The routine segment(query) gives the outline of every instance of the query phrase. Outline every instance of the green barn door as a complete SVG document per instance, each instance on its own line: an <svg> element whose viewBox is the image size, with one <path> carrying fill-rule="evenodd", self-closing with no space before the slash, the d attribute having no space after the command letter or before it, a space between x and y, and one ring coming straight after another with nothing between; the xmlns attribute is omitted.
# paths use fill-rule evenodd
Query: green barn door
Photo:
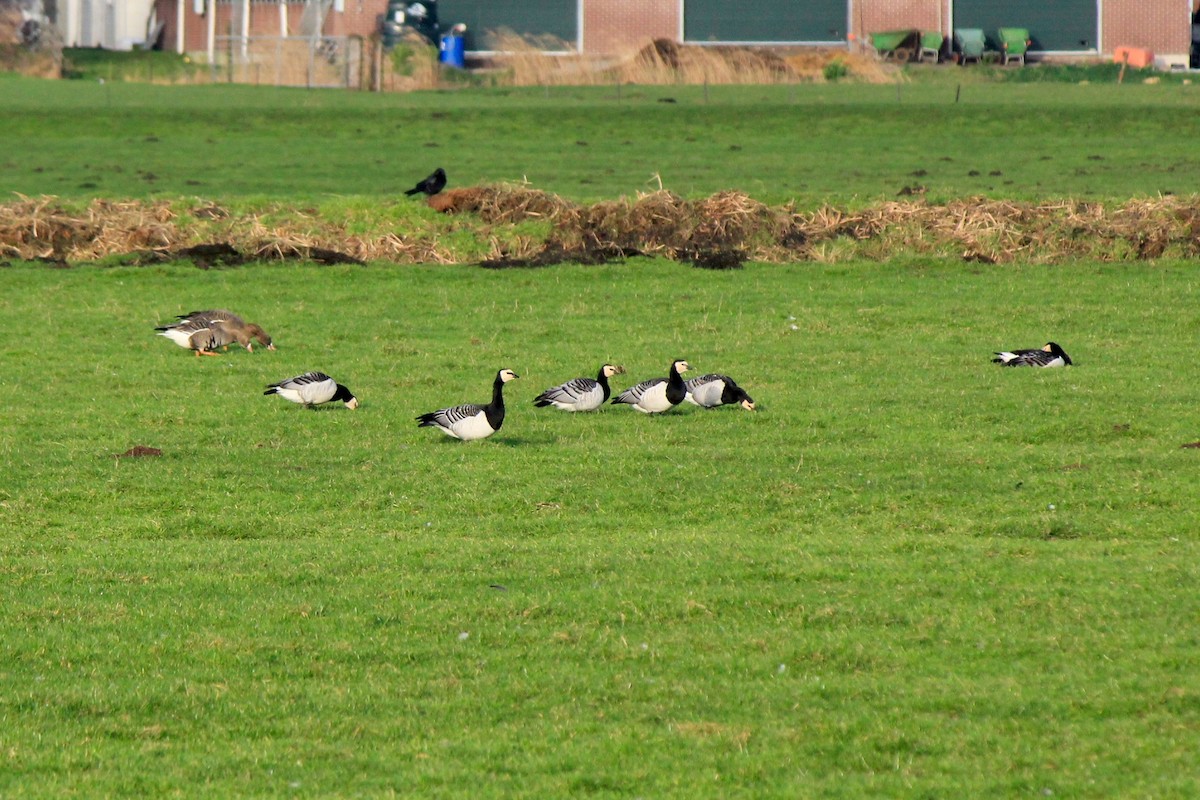
<svg viewBox="0 0 1200 800"><path fill-rule="evenodd" d="M503 28L525 37L533 44L543 50L557 50L565 46L574 50L578 42L578 0L439 0L437 7L440 25L444 31L458 23L466 24L465 45L467 50L488 50L497 49L494 33Z"/></svg>
<svg viewBox="0 0 1200 800"><path fill-rule="evenodd" d="M803 42L840 43L845 41L848 13L846 0L722 0L684 0L684 41L691 42Z"/></svg>
<svg viewBox="0 0 1200 800"><path fill-rule="evenodd" d="M1097 0L954 0L953 7L954 28L979 28L985 31L990 48L997 49L996 32L999 27L1028 28L1032 42L1031 49L1039 51L1086 51L1099 49Z"/></svg>

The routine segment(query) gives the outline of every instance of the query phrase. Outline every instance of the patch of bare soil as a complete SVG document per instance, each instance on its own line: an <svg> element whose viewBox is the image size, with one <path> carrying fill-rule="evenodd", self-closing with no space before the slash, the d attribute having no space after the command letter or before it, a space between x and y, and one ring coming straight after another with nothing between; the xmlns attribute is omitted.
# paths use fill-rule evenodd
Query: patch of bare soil
<svg viewBox="0 0 1200 800"><path fill-rule="evenodd" d="M141 445L137 445L122 453L117 455L116 458L133 458L162 456L163 452L161 449L153 447Z"/></svg>

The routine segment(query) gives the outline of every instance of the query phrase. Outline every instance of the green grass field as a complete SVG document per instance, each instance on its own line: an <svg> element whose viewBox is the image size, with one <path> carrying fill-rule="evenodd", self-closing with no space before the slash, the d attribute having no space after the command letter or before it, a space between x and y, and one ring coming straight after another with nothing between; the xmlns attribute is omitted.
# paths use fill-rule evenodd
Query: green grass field
<svg viewBox="0 0 1200 800"><path fill-rule="evenodd" d="M15 262L0 267L0 453L0 796L531 797L1195 797L1200 685L1196 461L1197 301L1193 262L991 266L897 255L887 263L765 265L715 273L651 258L604 266L491 271L464 266L84 266L66 270ZM579 200L634 192L647 172L679 169L681 193L737 188L776 202L795 196L778 184L805 173L817 196L849 203L887 196L907 167L871 177L890 161L939 162L896 132L941 104L946 87L886 87L804 87L720 93L667 105L648 99L605 116L603 96L464 92L403 98L129 86L63 85L0 80L0 98L31 113L0 116L0 134L26 149L0 157L10 188L67 197L182 197L197 192L222 202L366 202L426 173L432 155L466 182L519 178L518 144L554 173L536 184ZM1092 163L1104 182L1068 171L1046 194L1119 198L1155 192L1149 161L1182 180L1200 165L1171 129L1185 130L1189 87L984 86L1011 107L1032 96L1066 117L1018 136L985 139L1036 174L995 193L1035 197L1057 164ZM673 357L738 378L761 410L683 408L652 418L618 406L579 416L531 406L540 390L611 361L628 367L617 387L663 373ZM279 350L196 358L152 331L190 308L231 306L272 333ZM486 397L498 367L515 369L505 426L493 439L464 445L415 424L417 413ZM266 384L313 368L327 371L355 390L362 407L307 410L261 393ZM1010 370L988 363L994 349L1039 346L1053 337L1077 362L1067 370ZM89 190L65 185L69 165L122 165L123 172ZM823 131L846 130L849 150L794 135L800 110ZM932 135L955 160L992 158L981 140ZM439 124L460 134L413 157L407 143L432 139ZM678 142L662 129L665 119L695 124L696 143ZM377 137L410 124L392 160ZM615 139L639 141L645 162L628 163ZM161 448L162 457L116 458L137 444ZM493 138L469 140L470 118L485 120ZM1087 127L1102 116L1126 120L1113 131ZM968 86L980 125L996 125ZM1105 142L1123 154L1085 162ZM1064 128L1096 138L1069 146ZM164 177L137 182L135 164ZM947 195L976 191L956 178ZM277 170L315 157L312 170Z"/></svg>
<svg viewBox="0 0 1200 800"><path fill-rule="evenodd" d="M388 96L224 86L164 87L119 83L0 80L0 136L18 145L0 157L6 191L71 198L188 196L304 200L332 195L394 196L441 164L454 186L527 180L535 187L583 202L665 188L684 196L701 196L733 187L767 203L865 202L894 198L905 186L924 185L931 200L974 195L1027 199L1065 196L1111 198L1191 192L1200 182L1200 159L1191 143L1192 120L1200 109L1200 86L963 83L961 93L942 71L937 80L900 86L836 85L709 88L676 86L579 89L450 91Z"/></svg>

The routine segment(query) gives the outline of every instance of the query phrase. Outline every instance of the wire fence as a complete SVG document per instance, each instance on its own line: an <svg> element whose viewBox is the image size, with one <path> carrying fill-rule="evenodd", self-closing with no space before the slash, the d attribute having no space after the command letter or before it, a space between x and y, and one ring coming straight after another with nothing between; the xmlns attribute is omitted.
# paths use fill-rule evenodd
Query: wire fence
<svg viewBox="0 0 1200 800"><path fill-rule="evenodd" d="M369 80L364 38L355 36L347 37L217 36L215 40L214 60L209 66L211 80L248 84L314 88L365 88Z"/></svg>

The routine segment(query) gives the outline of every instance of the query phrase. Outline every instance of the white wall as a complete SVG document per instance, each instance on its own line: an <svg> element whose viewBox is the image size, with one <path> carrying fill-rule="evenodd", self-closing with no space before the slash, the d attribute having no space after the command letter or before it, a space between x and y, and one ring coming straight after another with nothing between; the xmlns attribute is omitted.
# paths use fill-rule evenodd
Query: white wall
<svg viewBox="0 0 1200 800"><path fill-rule="evenodd" d="M58 0L58 24L65 46L93 47L98 45L107 49L129 50L135 44L140 44L146 37L146 26L155 0Z"/></svg>

